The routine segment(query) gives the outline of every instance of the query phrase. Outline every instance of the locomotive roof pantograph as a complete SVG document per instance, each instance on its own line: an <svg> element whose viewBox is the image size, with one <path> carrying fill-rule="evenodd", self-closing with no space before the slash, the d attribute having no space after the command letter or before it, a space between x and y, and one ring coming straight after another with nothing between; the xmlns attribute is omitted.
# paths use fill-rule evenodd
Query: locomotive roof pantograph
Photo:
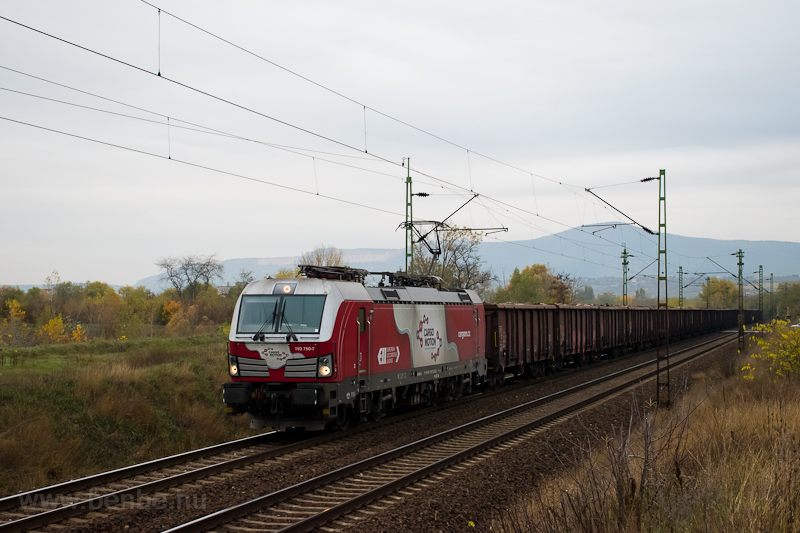
<svg viewBox="0 0 800 533"><path fill-rule="evenodd" d="M299 265L300 274L308 278L324 279L359 282L363 284L366 276L370 274L367 270L354 268L343 266Z"/></svg>

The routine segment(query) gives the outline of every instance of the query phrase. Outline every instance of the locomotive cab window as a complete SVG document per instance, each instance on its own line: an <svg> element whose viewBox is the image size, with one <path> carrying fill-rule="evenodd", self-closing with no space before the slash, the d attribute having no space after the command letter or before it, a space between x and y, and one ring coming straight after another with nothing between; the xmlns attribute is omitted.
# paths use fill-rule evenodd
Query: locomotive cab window
<svg viewBox="0 0 800 533"><path fill-rule="evenodd" d="M325 299L325 295L246 295L242 297L237 328L237 333L244 334L262 333L269 334L279 333L312 334L319 333Z"/></svg>
<svg viewBox="0 0 800 533"><path fill-rule="evenodd" d="M325 299L324 295L305 295L299 296L295 295L284 297L284 306L282 317L279 316L278 333L319 333Z"/></svg>
<svg viewBox="0 0 800 533"><path fill-rule="evenodd" d="M242 299L237 328L238 333L272 332L275 328L274 322L278 311L279 296L265 295L253 295L251 296L244 296Z"/></svg>

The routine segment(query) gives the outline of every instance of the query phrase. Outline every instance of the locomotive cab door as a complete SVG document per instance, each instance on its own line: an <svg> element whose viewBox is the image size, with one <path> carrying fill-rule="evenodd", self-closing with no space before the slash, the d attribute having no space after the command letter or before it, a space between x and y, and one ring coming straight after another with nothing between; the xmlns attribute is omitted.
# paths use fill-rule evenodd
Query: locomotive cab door
<svg viewBox="0 0 800 533"><path fill-rule="evenodd" d="M366 307L360 306L358 309L357 321L358 329L358 373L360 381L364 379L364 376L368 376L370 368L370 322L369 317L371 314Z"/></svg>

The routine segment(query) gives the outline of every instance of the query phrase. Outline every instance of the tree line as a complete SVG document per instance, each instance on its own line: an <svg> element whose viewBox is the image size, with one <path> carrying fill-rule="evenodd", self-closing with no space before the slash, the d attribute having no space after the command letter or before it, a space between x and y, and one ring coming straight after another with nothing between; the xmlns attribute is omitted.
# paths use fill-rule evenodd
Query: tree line
<svg viewBox="0 0 800 533"><path fill-rule="evenodd" d="M78 284L61 280L56 270L46 279L43 287L33 287L25 291L15 287L0 286L0 346L14 347L56 342L85 342L92 338L129 339L160 335L182 336L209 333L228 327L235 303L244 287L254 278L251 271L241 270L234 284L221 290L213 284L223 276L223 267L213 254L161 258L156 264L162 271L160 279L167 289L157 294L144 287L126 286L116 289L106 283L97 281ZM442 234L438 258L420 243L415 244L411 273L438 276L443 287L475 290L487 302L568 304L622 305L622 298L611 292L595 296L592 287L566 273L553 272L549 265L535 264L515 269L507 283L499 284L496 275L484 264L478 252L482 234L463 228L456 228ZM738 307L738 286L732 281L714 277L705 282L698 297L685 302L686 307L733 308ZM800 283L781 283L773 298L765 297L765 307L772 301L774 306L765 318L800 316ZM345 267L344 255L340 249L322 244L301 256L300 263ZM658 302L639 288L629 299L628 306L654 306ZM275 277L299 277L299 269L280 270ZM757 308L757 296L748 296L745 303L746 308ZM669 300L670 307L678 307L677 297Z"/></svg>
<svg viewBox="0 0 800 533"><path fill-rule="evenodd" d="M80 284L61 280L57 270L47 277L43 287L33 287L25 291L15 287L0 286L0 314L2 318L0 346L20 347L44 343L85 342L92 338L113 339L131 339L161 335L182 336L213 332L222 324L229 322L237 298L252 276L246 272L242 272L236 284L222 292L212 283L222 277L223 267L214 256L190 256L162 259L157 263L164 271L160 279L170 287L159 294L144 287L125 286L117 289L104 282L96 281Z"/></svg>

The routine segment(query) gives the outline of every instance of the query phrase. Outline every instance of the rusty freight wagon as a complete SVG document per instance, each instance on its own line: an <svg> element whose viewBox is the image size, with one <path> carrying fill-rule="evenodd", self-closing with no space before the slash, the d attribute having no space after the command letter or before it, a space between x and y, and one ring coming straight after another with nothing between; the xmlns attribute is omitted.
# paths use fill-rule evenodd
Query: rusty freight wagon
<svg viewBox="0 0 800 533"><path fill-rule="evenodd" d="M602 356L614 356L628 351L650 347L664 340L664 334L669 329L671 342L720 330L737 328L738 310L719 310L672 308L666 311L653 308L575 305L503 303L499 304L484 304L486 327L486 358L489 365L487 379L490 385L502 382L507 374L532 377L562 368L566 364L580 365ZM746 324L759 318L757 311L748 310L745 314Z"/></svg>

